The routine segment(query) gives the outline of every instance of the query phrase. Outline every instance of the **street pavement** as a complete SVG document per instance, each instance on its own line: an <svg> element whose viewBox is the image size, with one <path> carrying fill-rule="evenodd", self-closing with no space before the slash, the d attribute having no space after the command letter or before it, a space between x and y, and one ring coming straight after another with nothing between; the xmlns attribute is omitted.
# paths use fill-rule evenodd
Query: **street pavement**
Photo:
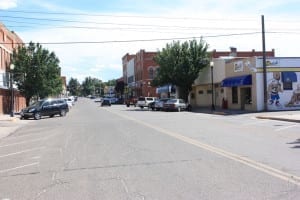
<svg viewBox="0 0 300 200"><path fill-rule="evenodd" d="M23 123L20 128L8 137L0 139L0 199L154 199L229 199L233 200L246 199L298 199L300 192L300 162L298 158L299 142L299 123L293 123L255 118L262 116L295 114L300 112L242 113L230 110L217 110L213 112L206 110L195 110L191 112L154 112L144 109L114 105L110 107L101 107L88 99L81 99L65 118L57 117L41 120L19 120L17 115L15 119L8 116L1 123L9 127Z"/></svg>
<svg viewBox="0 0 300 200"><path fill-rule="evenodd" d="M13 118L9 115L3 114L5 115L0 115L0 139L5 137L9 135L15 131L19 128L29 123L34 120L20 120L20 116L16 114ZM277 111L275 112L261 112L253 113L256 118L261 119L277 120L284 121L300 123L300 111ZM196 109L192 112L199 113L209 113L215 115L234 115L243 114L247 113L245 111L229 110L217 109L214 111L212 111L208 109L202 108L198 108L200 109Z"/></svg>

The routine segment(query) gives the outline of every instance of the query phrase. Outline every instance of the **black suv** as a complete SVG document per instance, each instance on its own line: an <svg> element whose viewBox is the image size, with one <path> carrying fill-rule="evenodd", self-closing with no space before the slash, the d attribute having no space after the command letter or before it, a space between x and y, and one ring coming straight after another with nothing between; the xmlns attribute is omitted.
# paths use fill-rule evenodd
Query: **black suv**
<svg viewBox="0 0 300 200"><path fill-rule="evenodd" d="M32 117L37 120L41 119L42 116L46 116L53 117L53 116L58 114L61 116L65 116L66 114L69 110L67 102L63 99L44 99L38 101L26 108L22 109L21 114L20 112L21 118L21 119L25 119L32 118Z"/></svg>

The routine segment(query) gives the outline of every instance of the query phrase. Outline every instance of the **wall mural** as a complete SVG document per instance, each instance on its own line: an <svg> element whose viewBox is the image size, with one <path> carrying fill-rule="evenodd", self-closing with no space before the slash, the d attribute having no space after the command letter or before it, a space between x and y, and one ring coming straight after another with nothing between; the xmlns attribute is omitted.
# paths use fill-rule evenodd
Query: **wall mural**
<svg viewBox="0 0 300 200"><path fill-rule="evenodd" d="M267 81L268 103L268 109L271 110L283 110L300 109L300 72L273 72L267 74Z"/></svg>

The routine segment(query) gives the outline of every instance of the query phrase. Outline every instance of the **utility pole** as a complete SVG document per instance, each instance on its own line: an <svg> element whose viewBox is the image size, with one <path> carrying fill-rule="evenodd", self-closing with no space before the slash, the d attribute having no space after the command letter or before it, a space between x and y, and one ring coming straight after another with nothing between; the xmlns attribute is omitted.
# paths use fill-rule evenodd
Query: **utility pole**
<svg viewBox="0 0 300 200"><path fill-rule="evenodd" d="M267 111L268 110L267 105L267 99L268 101L267 96L268 98L267 89L267 78L266 61L266 56L265 39L265 30L264 15L261 16L262 30L262 43L263 59L263 82L264 98L264 111Z"/></svg>

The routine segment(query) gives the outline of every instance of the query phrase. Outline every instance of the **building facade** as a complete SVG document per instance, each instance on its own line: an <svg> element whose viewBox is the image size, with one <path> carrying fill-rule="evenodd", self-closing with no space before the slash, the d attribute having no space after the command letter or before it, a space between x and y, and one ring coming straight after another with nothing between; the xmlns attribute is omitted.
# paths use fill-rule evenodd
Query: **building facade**
<svg viewBox="0 0 300 200"><path fill-rule="evenodd" d="M159 67L155 62L154 59L156 52L146 52L145 50L141 50L134 55L127 54L122 58L123 68L123 74L124 82L126 85L125 93L125 97L129 97L150 96L157 96L156 91L156 87L151 87L151 83L155 76Z"/></svg>
<svg viewBox="0 0 300 200"><path fill-rule="evenodd" d="M16 112L20 111L20 110L26 106L26 101L24 97L20 95L14 84L10 84L13 82L13 75L14 74L10 73L11 69L11 55L13 54L13 50L17 48L19 45L23 45L23 42L19 36L15 33L9 30L0 22L0 114L9 114L12 110Z"/></svg>
<svg viewBox="0 0 300 200"><path fill-rule="evenodd" d="M209 66L203 69L199 76L195 81L192 92L190 96L190 102L192 106L199 107L214 107L224 108L254 111L259 111L263 109L262 104L264 101L264 94L261 90L263 87L262 77L263 77L261 68L259 62L262 58L263 53L254 50L246 52L238 52L235 48L231 48L231 51L226 53L213 51L212 56L213 66ZM274 50L266 52L266 55L270 58L274 58L275 54ZM237 57L241 55L245 57Z"/></svg>

